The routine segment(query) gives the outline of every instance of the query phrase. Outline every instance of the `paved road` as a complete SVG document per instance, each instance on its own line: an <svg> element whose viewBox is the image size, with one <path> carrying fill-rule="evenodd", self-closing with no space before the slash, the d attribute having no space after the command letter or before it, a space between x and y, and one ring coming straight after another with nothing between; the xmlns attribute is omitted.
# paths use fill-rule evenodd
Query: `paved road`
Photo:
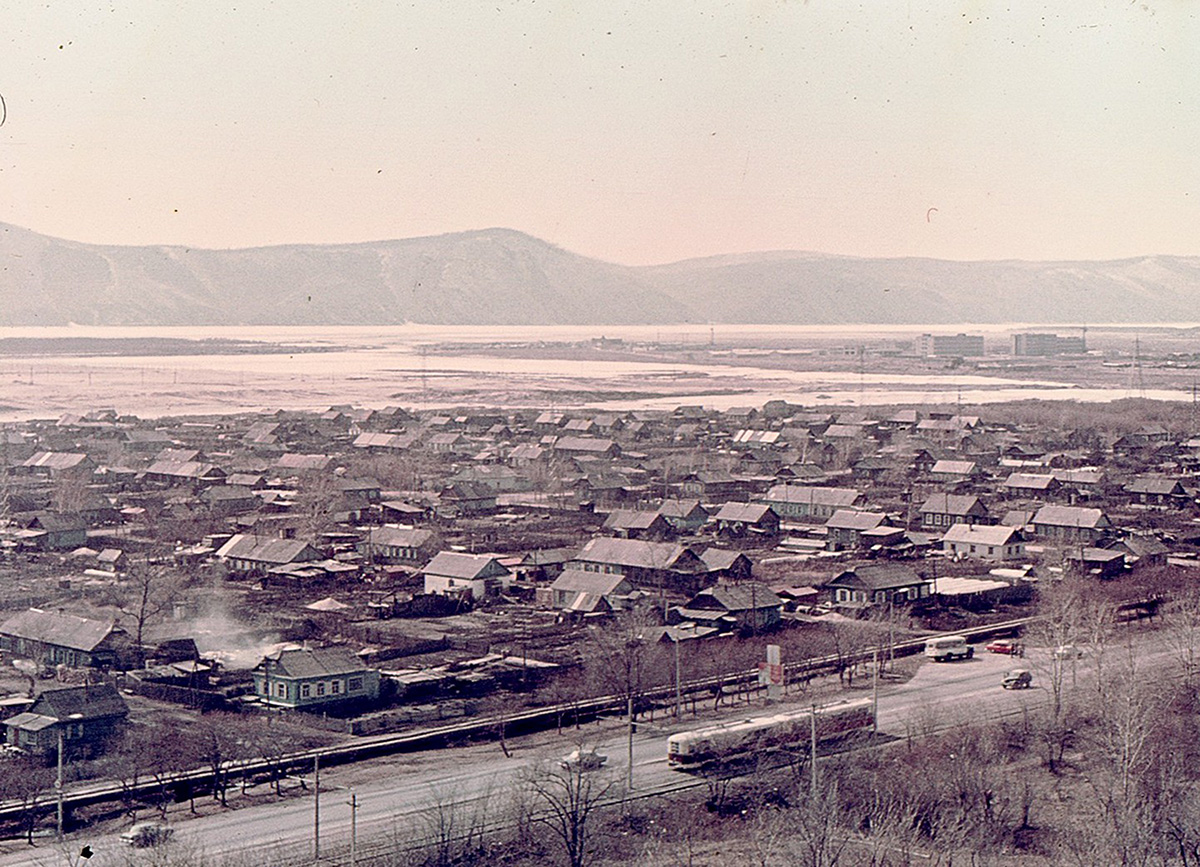
<svg viewBox="0 0 1200 867"><path fill-rule="evenodd" d="M438 805L458 805L442 814L461 825L469 816L483 814L497 820L522 772L569 752L579 740L610 756L607 773L623 781L628 771L627 739L611 724L563 732L562 737L546 734L510 741L513 756L507 758L496 744L389 758L366 768L360 765L337 768L321 773L321 835L327 849L345 847L350 837L349 785L354 787L358 805L357 819L358 839L366 846L372 840L408 841L430 832L437 821ZM1027 659L1016 660L982 652L973 659L949 663L922 662L915 677L903 684L880 684L879 725L882 734L901 738L964 721L1021 712L1047 703L1050 660L1046 650L1031 649ZM215 859L227 854L283 851L311 854L314 822L312 795L180 821L173 817L176 833L171 845ZM685 776L666 767L665 743L668 733L697 725L690 717L679 725L641 727L634 739L634 789L649 790L678 783ZM130 850L115 837L82 831L70 836L72 853L86 843L96 852L87 867L127 864ZM0 855L0 867L36 867L72 864L49 840L34 848L20 848ZM1010 667L1028 667L1034 672L1035 688L1008 692L998 686L1002 673ZM1138 646L1139 664L1164 663L1171 655L1162 636L1155 634ZM1063 665L1066 688L1086 688L1093 661L1089 658ZM765 713L759 704L735 713L744 717ZM871 695L869 680L853 690L855 697ZM386 763L387 773L380 774L379 763Z"/></svg>

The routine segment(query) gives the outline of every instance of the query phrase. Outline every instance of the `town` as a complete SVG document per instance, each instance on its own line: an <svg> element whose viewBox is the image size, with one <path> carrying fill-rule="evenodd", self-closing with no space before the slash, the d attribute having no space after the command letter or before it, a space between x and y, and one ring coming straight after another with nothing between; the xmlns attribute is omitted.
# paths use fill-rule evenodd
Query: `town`
<svg viewBox="0 0 1200 867"><path fill-rule="evenodd" d="M106 410L11 426L2 431L3 582L0 638L7 773L1 797L25 804L8 818L30 836L48 821L56 759L60 779L121 779L144 806L226 792L218 767L234 759L261 761L278 792L291 754L426 726L533 713L511 733L568 725L627 704L630 720L757 700L763 686L751 674L772 643L791 667L816 658L846 683L905 639L1014 621L1032 614L1039 588L1082 581L1123 621L1154 616L1200 561L1195 515L1200 447L1181 408L1141 401L1096 407L1031 403L987 407L819 411L776 401L720 412L685 404L672 411L410 411L397 407L144 420ZM218 768L203 785L168 783L172 776L203 765Z"/></svg>

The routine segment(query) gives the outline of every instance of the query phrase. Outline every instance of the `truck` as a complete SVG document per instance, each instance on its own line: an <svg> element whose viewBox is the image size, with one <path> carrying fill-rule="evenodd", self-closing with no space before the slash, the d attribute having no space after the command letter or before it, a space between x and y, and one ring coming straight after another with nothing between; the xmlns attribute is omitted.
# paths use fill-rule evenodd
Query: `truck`
<svg viewBox="0 0 1200 867"><path fill-rule="evenodd" d="M672 735L667 740L667 758L669 767L679 770L709 766L750 754L769 751L795 744L810 744L814 731L814 713L816 739L821 742L839 739L855 733L868 731L873 727L875 719L874 703L869 699L857 699L759 717L721 723Z"/></svg>
<svg viewBox="0 0 1200 867"><path fill-rule="evenodd" d="M938 662L944 662L962 659L971 659L974 655L974 647L967 644L965 637L960 635L950 635L931 639L926 642L924 650L924 656Z"/></svg>

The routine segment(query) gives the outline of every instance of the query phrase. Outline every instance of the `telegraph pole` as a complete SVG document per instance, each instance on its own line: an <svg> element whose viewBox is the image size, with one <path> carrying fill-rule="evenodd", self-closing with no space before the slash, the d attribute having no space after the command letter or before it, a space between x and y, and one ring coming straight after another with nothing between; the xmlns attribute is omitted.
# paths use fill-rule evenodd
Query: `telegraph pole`
<svg viewBox="0 0 1200 867"><path fill-rule="evenodd" d="M634 728L633 705L633 698L631 694L627 698L628 724L628 755L627 786L629 790L633 790L634 786L633 777L634 747Z"/></svg>
<svg viewBox="0 0 1200 867"><path fill-rule="evenodd" d="M357 863L356 855L357 853L356 843L357 839L357 828L356 821L358 805L355 791L352 788L350 792L351 824L350 857L350 867L356 867Z"/></svg>
<svg viewBox="0 0 1200 867"><path fill-rule="evenodd" d="M879 657L878 648L873 649L873 683L872 734L877 734L878 702L879 676L879 666L880 662Z"/></svg>
<svg viewBox="0 0 1200 867"><path fill-rule="evenodd" d="M56 802L56 831L57 839L61 841L63 837L64 815L63 782L63 768L64 734L61 723L57 732L57 773L55 782Z"/></svg>
<svg viewBox="0 0 1200 867"><path fill-rule="evenodd" d="M319 769L319 754L314 754L314 826L313 849L313 857L314 863L319 863L320 854L319 821L320 821L319 798L320 792Z"/></svg>
<svg viewBox="0 0 1200 867"><path fill-rule="evenodd" d="M680 637L677 633L674 638L675 685L675 714L677 721L681 716L681 681L680 658Z"/></svg>
<svg viewBox="0 0 1200 867"><path fill-rule="evenodd" d="M810 777L811 779L811 790L814 803L818 793L818 778L817 727L817 708L814 702L811 707L810 722L810 739L811 761Z"/></svg>

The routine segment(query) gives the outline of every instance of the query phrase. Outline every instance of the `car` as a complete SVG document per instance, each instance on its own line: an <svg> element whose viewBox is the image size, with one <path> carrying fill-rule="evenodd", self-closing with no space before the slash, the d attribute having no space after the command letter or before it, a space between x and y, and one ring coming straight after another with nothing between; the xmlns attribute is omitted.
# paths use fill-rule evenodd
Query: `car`
<svg viewBox="0 0 1200 867"><path fill-rule="evenodd" d="M594 750L586 750L578 748L560 759L559 764L563 769L586 771L596 770L604 766L608 757L600 754Z"/></svg>
<svg viewBox="0 0 1200 867"><path fill-rule="evenodd" d="M1024 651L1023 647L1019 642L1014 639L996 639L986 645L986 650L991 653L1014 656L1024 656Z"/></svg>
<svg viewBox="0 0 1200 867"><path fill-rule="evenodd" d="M173 829L159 822L148 821L136 823L118 836L122 841L136 848L144 848L156 846L167 841L173 835Z"/></svg>
<svg viewBox="0 0 1200 867"><path fill-rule="evenodd" d="M1072 644L1065 644L1057 647L1054 652L1055 658L1062 660L1076 660L1084 657L1084 651L1080 648Z"/></svg>
<svg viewBox="0 0 1200 867"><path fill-rule="evenodd" d="M1026 669L1013 669L1006 672L1003 676L1001 682L1001 686L1006 689L1024 689L1032 687L1032 674L1030 670Z"/></svg>

